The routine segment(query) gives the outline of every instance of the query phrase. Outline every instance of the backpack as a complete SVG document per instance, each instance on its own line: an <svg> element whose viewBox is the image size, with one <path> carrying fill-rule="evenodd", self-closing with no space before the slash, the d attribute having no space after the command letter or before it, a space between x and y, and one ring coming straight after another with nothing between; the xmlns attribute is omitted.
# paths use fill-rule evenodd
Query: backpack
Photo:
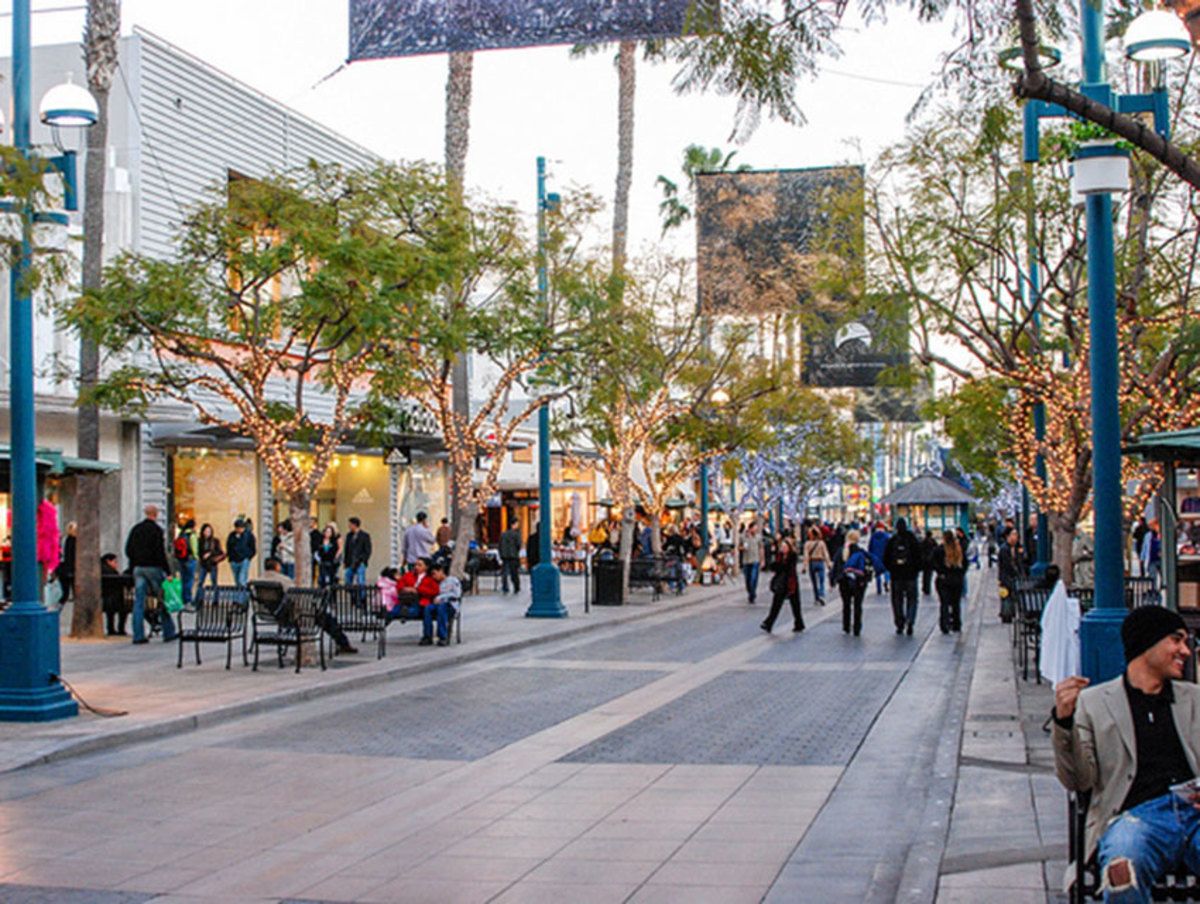
<svg viewBox="0 0 1200 904"><path fill-rule="evenodd" d="M182 534L173 541L173 552L176 559L180 561L187 561L191 556L191 551L187 536Z"/></svg>
<svg viewBox="0 0 1200 904"><path fill-rule="evenodd" d="M913 558L912 541L907 533L899 536L898 540L893 549L893 568L902 569L908 565L910 558Z"/></svg>

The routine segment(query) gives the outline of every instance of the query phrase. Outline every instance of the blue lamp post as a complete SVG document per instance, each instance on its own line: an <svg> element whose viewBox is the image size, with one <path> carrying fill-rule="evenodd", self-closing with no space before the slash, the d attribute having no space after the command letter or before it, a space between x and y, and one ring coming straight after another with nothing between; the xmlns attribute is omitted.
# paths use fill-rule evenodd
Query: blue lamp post
<svg viewBox="0 0 1200 904"><path fill-rule="evenodd" d="M1093 505L1095 517L1095 607L1084 617L1081 629L1083 674L1094 682L1116 676L1125 668L1119 630L1125 616L1120 410L1118 397L1119 369L1111 190L1103 189L1086 193L1088 296L1091 337L1090 349L1093 463ZM1104 4L1098 0L1080 0L1083 47L1083 79L1080 91L1096 102L1125 113L1148 112L1153 115L1155 130L1165 137L1170 133L1166 89L1160 86L1148 94L1117 95L1106 80L1104 58ZM1135 60L1159 60L1191 49L1186 30L1177 16L1160 12L1144 14L1132 23L1126 37L1126 53ZM1031 100L1024 109L1024 155L1027 162L1038 161L1038 122L1041 117L1069 115L1062 107ZM1099 154L1104 150L1084 148L1076 160ZM1164 34L1160 29L1163 24L1171 29Z"/></svg>
<svg viewBox="0 0 1200 904"><path fill-rule="evenodd" d="M559 570L552 560L551 460L550 443L550 414L548 405L543 405L538 412L539 444L539 563L531 570L531 604L525 613L526 617L557 618L567 617L569 613L562 602ZM546 192L545 157L537 157L538 296L543 310L548 314L548 288L545 247L546 243L546 213L557 208L559 195Z"/></svg>
<svg viewBox="0 0 1200 904"><path fill-rule="evenodd" d="M41 222L65 224L65 216L34 211L29 205L19 203L8 207L21 219L21 248L10 274L10 361L12 553L12 604L0 617L0 721L41 722L77 715L77 704L55 677L60 673L59 612L47 610L40 602L39 566L36 551L37 483L35 449L33 306L27 281L33 248L33 225ZM13 133L15 150L31 157L30 0L13 0L13 30ZM52 89L42 106L42 121L53 126L95 123L99 113L94 101L83 88L67 85ZM76 210L74 153L68 153L42 161L62 175L66 209Z"/></svg>

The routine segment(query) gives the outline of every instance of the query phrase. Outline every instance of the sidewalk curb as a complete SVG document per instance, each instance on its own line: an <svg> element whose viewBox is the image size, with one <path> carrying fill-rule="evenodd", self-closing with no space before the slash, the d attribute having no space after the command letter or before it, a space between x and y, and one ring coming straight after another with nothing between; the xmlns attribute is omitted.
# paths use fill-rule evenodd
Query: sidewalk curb
<svg viewBox="0 0 1200 904"><path fill-rule="evenodd" d="M178 716L124 730L66 742L57 748L0 771L0 775L7 775L23 769L151 740L158 740L188 732L216 726L232 720L278 708L297 704L463 664L472 663L514 652L580 636L603 628L621 626L665 615L706 603L731 589L731 584L702 586L697 585L694 593L681 600L671 601L667 607L624 613L603 622L591 622L543 635L505 642L495 646L455 653L445 658L336 679L323 684L284 691L184 716Z"/></svg>
<svg viewBox="0 0 1200 904"><path fill-rule="evenodd" d="M941 717L942 727L933 759L933 776L921 815L918 831L905 859L897 899L908 904L933 904L937 896L942 863L947 845L956 796L961 745L984 612L985 588L989 573L981 569L971 589L968 610L977 607L962 637L963 653L958 659L950 688L949 699ZM937 634L931 634L926 644Z"/></svg>

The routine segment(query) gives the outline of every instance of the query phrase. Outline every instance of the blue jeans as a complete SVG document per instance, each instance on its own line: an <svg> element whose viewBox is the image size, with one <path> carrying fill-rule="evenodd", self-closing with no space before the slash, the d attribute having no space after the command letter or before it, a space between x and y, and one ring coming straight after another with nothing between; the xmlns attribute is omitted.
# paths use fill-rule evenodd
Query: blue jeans
<svg viewBox="0 0 1200 904"><path fill-rule="evenodd" d="M247 583L250 565L250 559L240 561L229 561L235 586L240 587L245 587Z"/></svg>
<svg viewBox="0 0 1200 904"><path fill-rule="evenodd" d="M1168 793L1138 805L1123 813L1107 828L1099 842L1098 854L1102 880L1110 860L1119 857L1128 858L1134 865L1138 886L1106 890L1104 900L1108 902L1150 902L1150 885L1171 868L1181 863L1194 872L1200 869L1200 811Z"/></svg>
<svg viewBox="0 0 1200 904"><path fill-rule="evenodd" d="M890 575L888 571L879 568L875 574L876 594L882 594L885 589L890 589Z"/></svg>
<svg viewBox="0 0 1200 904"><path fill-rule="evenodd" d="M356 584L363 585L366 583L366 563L351 567L349 566L345 568L345 584L348 586Z"/></svg>
<svg viewBox="0 0 1200 904"><path fill-rule="evenodd" d="M147 592L152 592L161 598L162 594L161 588L166 576L164 570L158 567L138 566L133 569L135 584L135 600L133 610L133 642L145 641L145 608ZM175 639L176 633L172 618L162 605L159 610L161 616L164 642Z"/></svg>
<svg viewBox="0 0 1200 904"><path fill-rule="evenodd" d="M760 563L743 563L743 573L748 599L750 603L754 603L756 599L758 581L760 570Z"/></svg>
<svg viewBox="0 0 1200 904"><path fill-rule="evenodd" d="M185 606L192 604L193 594L193 587L198 565L197 561L193 558L189 558L179 563L182 594L182 601Z"/></svg>
<svg viewBox="0 0 1200 904"><path fill-rule="evenodd" d="M199 577L195 589L197 597L207 580L211 579L211 586L215 589L218 585L218 579L219 563L209 566L199 565Z"/></svg>
<svg viewBox="0 0 1200 904"><path fill-rule="evenodd" d="M809 573L815 596L818 599L823 599L825 591L825 562L810 562L809 567Z"/></svg>
<svg viewBox="0 0 1200 904"><path fill-rule="evenodd" d="M508 558L501 560L501 579L503 592L508 593L510 580L511 581L513 592L520 593L520 560Z"/></svg>
<svg viewBox="0 0 1200 904"><path fill-rule="evenodd" d="M432 637L432 629L435 619L437 626L437 636L439 641L448 639L448 628L450 619L454 610L453 604L448 603L431 603L424 607L423 618L423 637L428 638Z"/></svg>
<svg viewBox="0 0 1200 904"><path fill-rule="evenodd" d="M295 575L295 562L290 563L281 563L282 573L289 577L294 579Z"/></svg>

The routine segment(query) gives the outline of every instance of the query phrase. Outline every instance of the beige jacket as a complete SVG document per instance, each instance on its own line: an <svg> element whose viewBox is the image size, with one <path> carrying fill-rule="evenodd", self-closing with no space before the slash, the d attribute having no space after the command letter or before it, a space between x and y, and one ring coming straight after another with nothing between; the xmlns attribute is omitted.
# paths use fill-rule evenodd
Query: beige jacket
<svg viewBox="0 0 1200 904"><path fill-rule="evenodd" d="M1083 689L1078 699L1072 730L1066 730L1054 723L1053 738L1056 770L1059 780L1069 791L1092 791L1086 822L1086 848L1089 859L1109 824L1119 813L1136 773L1136 740L1131 711L1121 678ZM1198 776L1197 753L1200 749L1200 686L1176 680L1172 685L1174 697L1172 716L1190 767Z"/></svg>

